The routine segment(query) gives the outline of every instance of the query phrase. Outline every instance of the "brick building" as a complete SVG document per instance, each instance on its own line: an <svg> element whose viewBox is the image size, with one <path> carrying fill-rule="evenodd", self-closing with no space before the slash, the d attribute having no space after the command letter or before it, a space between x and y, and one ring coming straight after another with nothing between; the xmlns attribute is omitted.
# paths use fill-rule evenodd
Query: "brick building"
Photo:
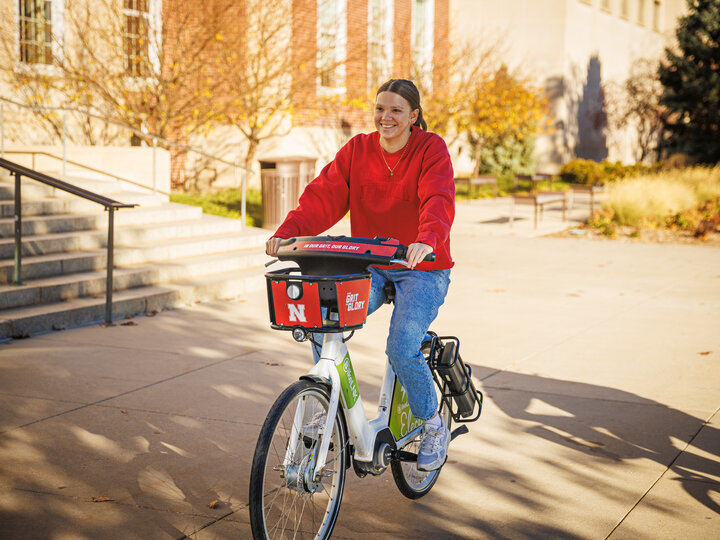
<svg viewBox="0 0 720 540"><path fill-rule="evenodd" d="M389 77L422 78L425 87L442 83L443 76L434 69L438 55L446 54L449 46L449 0L233 0L131 0L100 2L85 0L0 0L4 46L1 61L16 75L29 68L52 75L75 44L82 29L71 26L81 19L72 13L99 12L101 4L110 6L104 34L105 66L114 75L144 82L153 81L153 73L161 72L162 83L173 82L165 75L182 59L178 52L217 35L221 40L197 54L195 61L203 65L202 75L188 83L188 114L166 134L166 138L197 146L232 161L240 160L250 144L235 127L219 127L208 135L184 135L182 121L196 108L190 95L213 91L217 103L239 96L235 117L252 108L239 84L211 85L228 66L236 70L240 83L245 70L255 69L254 63L267 62L258 69L267 73L274 64L288 65L284 72L266 83L263 91L270 96L291 90L287 101L292 102L292 114L276 121L283 136L258 141L257 156L299 154L317 156L319 164L331 158L342 142L355 132L371 129L369 109L377 86ZM141 126L149 133L158 133L164 97L157 96L131 106L148 118ZM2 96L22 100L15 83L3 77L0 83ZM49 139L47 134L16 130L25 145ZM51 105L67 104L69 97L57 95L44 101ZM221 46L237 51L240 64L230 59ZM273 35L267 43L259 25L275 25L266 33ZM178 40L179 27L193 39ZM22 115L8 108L5 120ZM234 182L220 174L219 184ZM186 162L179 156L174 168ZM256 88L244 92L260 94ZM267 108L265 101L256 106Z"/></svg>
<svg viewBox="0 0 720 540"><path fill-rule="evenodd" d="M317 75L315 85L295 96L299 109L295 124L301 127L334 127L352 131L370 128L368 111L357 105L370 106L376 87L389 78L415 78L419 71L432 83L440 84L443 76L434 69L438 55L446 54L449 46L449 0L292 0L292 36L291 49L307 55L309 47L317 58ZM323 108L318 98L334 97L343 105L328 115L317 110Z"/></svg>
<svg viewBox="0 0 720 540"><path fill-rule="evenodd" d="M108 34L115 34L116 50L105 51L107 66L115 66L129 78L148 78L153 69L166 70L174 53L173 31L188 13L195 17L192 43L223 34L223 46L237 52L237 60L230 62L222 46L210 47L199 56L205 75L197 80L197 94L205 92L200 83L231 64L241 82L245 70L259 59L258 51L269 51L264 61L285 66L281 74L262 86L265 96L286 93L291 106L277 120L277 137L259 139L250 164L255 170L254 181L257 185L258 158L299 154L318 158L318 167L329 160L351 134L372 129L369 110L376 86L389 77L413 78L424 88L439 87L446 77L438 68L451 49L466 41L501 34L507 45L507 62L531 72L538 84L551 92L555 130L538 141L537 150L541 169L552 170L572 156L632 160L632 133L612 133L602 120L603 86L608 81L622 82L637 58L658 58L671 41L677 18L684 13L684 0L548 0L543 2L478 0L183 0L106 0L115 7L117 18L107 18ZM17 75L31 68L48 73L77 36L70 24L70 11L92 6L96 12L101 0L0 0L3 41L8 47L0 48L0 65ZM235 125L216 128L211 133L183 135L181 118L180 129L167 138L196 146L232 162L241 161L251 145ZM50 139L49 133L31 129L18 111L5 109L5 136L14 131L24 144L44 143ZM238 83L214 87L217 102L250 94ZM269 46L252 29L262 15L275 24ZM233 184L236 177L218 168L210 173L218 186ZM0 96L17 98L17 84L1 76ZM236 113L252 110L252 104L239 98ZM69 103L66 96L54 95L48 103L54 105ZM151 123L146 124L147 132L157 132ZM176 159L175 168L186 163Z"/></svg>

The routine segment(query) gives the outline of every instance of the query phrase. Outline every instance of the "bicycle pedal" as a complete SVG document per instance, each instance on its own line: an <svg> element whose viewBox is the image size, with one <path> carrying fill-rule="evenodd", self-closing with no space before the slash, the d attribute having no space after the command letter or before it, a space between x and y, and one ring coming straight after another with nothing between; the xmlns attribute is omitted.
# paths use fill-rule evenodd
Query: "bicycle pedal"
<svg viewBox="0 0 720 540"><path fill-rule="evenodd" d="M396 450L393 454L392 458L398 461L403 462L417 462L417 453L414 453L401 450Z"/></svg>
<svg viewBox="0 0 720 540"><path fill-rule="evenodd" d="M469 429L466 425L462 425L453 430L450 436L450 441L454 440L457 436L464 434L469 433Z"/></svg>

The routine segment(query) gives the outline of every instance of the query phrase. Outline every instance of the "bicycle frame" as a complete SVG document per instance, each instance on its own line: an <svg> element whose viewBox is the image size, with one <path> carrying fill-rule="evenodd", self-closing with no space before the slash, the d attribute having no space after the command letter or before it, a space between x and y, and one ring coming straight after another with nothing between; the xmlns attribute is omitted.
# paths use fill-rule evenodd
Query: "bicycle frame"
<svg viewBox="0 0 720 540"><path fill-rule="evenodd" d="M369 421L366 416L347 348L342 333L330 333L325 335L319 360L307 375L311 377L319 377L329 382L331 391L328 411L324 433L331 433L338 409L341 404L341 397L347 429L355 449L354 459L363 462L373 462L376 438L380 432L390 426L394 406L398 406L397 399L401 400L401 406L407 404L405 394L396 391L396 376L391 366L387 362L380 398L377 417ZM414 418L408 408L407 413L402 413L399 422L394 422L397 449L403 447L417 436L422 426L423 422ZM319 472L325 465L330 441L330 437L323 437L316 458L315 470ZM297 445L296 428L301 425L304 412L303 407L298 407L291 437L294 446L287 448L286 466Z"/></svg>

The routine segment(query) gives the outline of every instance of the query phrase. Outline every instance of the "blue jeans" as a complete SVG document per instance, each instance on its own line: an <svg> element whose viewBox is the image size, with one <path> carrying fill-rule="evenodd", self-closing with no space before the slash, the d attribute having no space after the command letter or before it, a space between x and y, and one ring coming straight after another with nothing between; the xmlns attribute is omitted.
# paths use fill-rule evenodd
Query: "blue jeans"
<svg viewBox="0 0 720 540"><path fill-rule="evenodd" d="M368 309L368 314L372 313L385 303L384 287L389 281L394 283L396 292L386 348L387 357L400 382L406 391L411 411L416 418L424 421L433 417L439 408L432 374L420 349L431 323L435 320L447 293L450 281L450 270L425 271L398 269L385 270L371 267L371 288ZM318 351L313 347L316 363L319 358ZM321 339L321 334L315 334L315 340Z"/></svg>

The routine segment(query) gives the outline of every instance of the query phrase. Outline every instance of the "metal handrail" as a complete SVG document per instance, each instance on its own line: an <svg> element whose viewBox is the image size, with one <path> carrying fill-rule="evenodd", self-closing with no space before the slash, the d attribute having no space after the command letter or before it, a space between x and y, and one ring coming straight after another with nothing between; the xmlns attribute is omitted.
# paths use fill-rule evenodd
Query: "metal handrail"
<svg viewBox="0 0 720 540"><path fill-rule="evenodd" d="M159 142L168 147L174 147L187 152L192 152L212 160L234 167L236 171L242 171L241 189L242 191L241 214L242 225L244 228L246 220L247 193L247 173L252 173L250 169L240 165L239 160L232 162L218 157L191 146L185 145L151 134L142 131L138 129L91 112L75 108L59 107L49 107L25 104L0 96L0 158L4 158L4 113L3 102L34 111L58 111L78 113L116 126L130 131L145 140L152 141L154 152ZM66 163L65 120L63 117L63 162ZM155 158L153 153L153 175L155 175ZM155 178L152 182L155 186Z"/></svg>
<svg viewBox="0 0 720 540"><path fill-rule="evenodd" d="M114 211L123 208L132 208L138 205L131 203L123 203L68 183L10 161L0 157L0 166L10 171L15 176L14 205L14 229L15 241L14 254L15 260L13 276L13 284L22 286L22 216L21 193L21 178L24 176L74 195L104 206L108 214L108 235L107 248L105 325L112 325L113 270L114 266L113 256L114 248Z"/></svg>
<svg viewBox="0 0 720 540"><path fill-rule="evenodd" d="M128 183L141 188L153 191L153 194L158 193L169 196L170 194L166 192L158 190L137 182L106 171L101 170L75 161L60 157L45 151L33 150L6 150L5 153L10 154L30 154L32 157L32 163L31 168L35 169L35 155L43 155L57 160L61 160L67 163L84 169L93 172L108 176L118 181Z"/></svg>
<svg viewBox="0 0 720 540"><path fill-rule="evenodd" d="M35 155L47 156L54 159L61 160L91 172L103 174L121 182L125 182L144 189L152 190L153 194L158 193L162 195L171 195L168 193L157 189L123 177L116 174L98 169L70 159L64 159L61 157L42 150L6 150L5 154L30 154L32 157L32 163L31 168L35 170Z"/></svg>

